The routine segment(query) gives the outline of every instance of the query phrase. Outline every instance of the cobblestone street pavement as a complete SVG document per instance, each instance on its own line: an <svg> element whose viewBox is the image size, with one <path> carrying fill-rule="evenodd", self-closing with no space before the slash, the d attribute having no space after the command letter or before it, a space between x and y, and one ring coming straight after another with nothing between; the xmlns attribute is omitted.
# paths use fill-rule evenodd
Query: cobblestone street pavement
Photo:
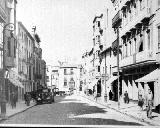
<svg viewBox="0 0 160 128"><path fill-rule="evenodd" d="M38 105L32 108L31 108L24 112L19 114L12 117L7 120L1 122L2 126L4 124L30 124L59 125L102 125L125 125L138 126L147 125L142 122L140 122L127 116L113 110L104 107L98 104L91 102L85 98L74 95L70 96L63 97L57 96L55 98L55 103L49 104Z"/></svg>

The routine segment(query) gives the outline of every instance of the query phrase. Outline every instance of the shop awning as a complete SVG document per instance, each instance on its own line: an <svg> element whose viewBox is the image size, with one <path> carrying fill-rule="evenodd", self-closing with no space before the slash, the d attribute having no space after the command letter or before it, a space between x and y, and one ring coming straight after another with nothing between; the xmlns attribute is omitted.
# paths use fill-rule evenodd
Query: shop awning
<svg viewBox="0 0 160 128"><path fill-rule="evenodd" d="M160 79L160 69L157 69L148 74L134 81L137 82L145 82L143 83L149 82L153 82L158 80L159 77Z"/></svg>
<svg viewBox="0 0 160 128"><path fill-rule="evenodd" d="M20 81L9 78L8 80L14 85L19 87L24 88L24 87Z"/></svg>
<svg viewBox="0 0 160 128"><path fill-rule="evenodd" d="M99 79L95 79L88 85L88 89L93 89L93 85L94 87L97 83Z"/></svg>
<svg viewBox="0 0 160 128"><path fill-rule="evenodd" d="M118 79L118 76L114 76L110 78L106 83L106 85L110 85L111 83L117 79Z"/></svg>

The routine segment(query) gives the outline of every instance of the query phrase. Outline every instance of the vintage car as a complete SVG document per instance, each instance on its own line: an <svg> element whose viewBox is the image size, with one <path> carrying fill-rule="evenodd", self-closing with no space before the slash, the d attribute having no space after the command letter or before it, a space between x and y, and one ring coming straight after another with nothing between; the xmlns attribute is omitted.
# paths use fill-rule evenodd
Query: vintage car
<svg viewBox="0 0 160 128"><path fill-rule="evenodd" d="M50 89L39 89L41 90L37 90L36 96L36 100L37 104L50 103L54 102L54 95L51 91Z"/></svg>

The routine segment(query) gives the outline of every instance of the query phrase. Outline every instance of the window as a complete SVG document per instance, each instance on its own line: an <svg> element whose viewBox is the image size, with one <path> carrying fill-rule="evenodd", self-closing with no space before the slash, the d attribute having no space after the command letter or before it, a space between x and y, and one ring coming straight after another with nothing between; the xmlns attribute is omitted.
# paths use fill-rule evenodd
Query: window
<svg viewBox="0 0 160 128"><path fill-rule="evenodd" d="M64 69L64 75L67 75L67 69Z"/></svg>
<svg viewBox="0 0 160 128"><path fill-rule="evenodd" d="M64 87L68 86L67 85L67 80L68 79L64 78Z"/></svg>
<svg viewBox="0 0 160 128"><path fill-rule="evenodd" d="M73 72L73 69L70 69L70 73L72 76Z"/></svg>
<svg viewBox="0 0 160 128"><path fill-rule="evenodd" d="M125 43L125 57L127 57L127 43Z"/></svg>
<svg viewBox="0 0 160 128"><path fill-rule="evenodd" d="M142 52L144 49L143 44L144 46L143 41L143 39L141 33L140 35L140 39L139 43L138 52Z"/></svg>
<svg viewBox="0 0 160 128"><path fill-rule="evenodd" d="M98 27L100 27L100 21L98 21Z"/></svg>
<svg viewBox="0 0 160 128"><path fill-rule="evenodd" d="M95 32L95 26L93 26L93 32Z"/></svg>
<svg viewBox="0 0 160 128"><path fill-rule="evenodd" d="M93 39L93 44L95 47L95 39Z"/></svg>
<svg viewBox="0 0 160 128"><path fill-rule="evenodd" d="M98 72L100 72L100 66L98 66Z"/></svg>
<svg viewBox="0 0 160 128"><path fill-rule="evenodd" d="M100 41L100 36L98 34L97 39L99 43Z"/></svg>
<svg viewBox="0 0 160 128"><path fill-rule="evenodd" d="M142 9L142 0L140 0L139 4L140 2L140 12Z"/></svg>
<svg viewBox="0 0 160 128"><path fill-rule="evenodd" d="M150 48L150 30L147 30L147 34L148 42L148 51Z"/></svg>
<svg viewBox="0 0 160 128"><path fill-rule="evenodd" d="M142 2L142 9L146 8L145 7L145 0L142 0L141 4Z"/></svg>
<svg viewBox="0 0 160 128"><path fill-rule="evenodd" d="M129 43L130 53L128 54L132 55L132 42L130 40Z"/></svg>
<svg viewBox="0 0 160 128"><path fill-rule="evenodd" d="M158 26L158 49L160 49L160 26Z"/></svg>
<svg viewBox="0 0 160 128"><path fill-rule="evenodd" d="M158 0L158 8L160 8L160 0Z"/></svg>
<svg viewBox="0 0 160 128"><path fill-rule="evenodd" d="M110 64L110 77L112 73L112 68Z"/></svg>

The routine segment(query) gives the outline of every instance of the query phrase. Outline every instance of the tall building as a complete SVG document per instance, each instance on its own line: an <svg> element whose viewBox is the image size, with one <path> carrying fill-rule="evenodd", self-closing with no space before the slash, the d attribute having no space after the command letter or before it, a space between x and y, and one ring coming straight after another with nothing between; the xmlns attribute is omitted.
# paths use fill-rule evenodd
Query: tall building
<svg viewBox="0 0 160 128"><path fill-rule="evenodd" d="M1 69L0 71L4 71L2 70L5 68L5 75L6 79L5 86L5 90L2 86L2 90L1 95L2 96L5 91L5 94L5 100L9 103L10 103L11 97L11 93L14 92L16 93L17 98L16 100L18 101L20 97L20 91L23 87L19 80L20 76L18 74L18 65L17 67L18 61L16 60L18 60L17 56L18 56L17 44L16 33L16 9L17 1L15 0L9 1L11 0L1 0L0 3L0 43L0 65ZM3 77L3 73L1 72L1 87L2 85L3 87L2 81L4 76ZM3 54L4 56L4 61L5 67L4 68L3 66ZM1 42L4 42L4 47L5 53L3 53L3 43Z"/></svg>
<svg viewBox="0 0 160 128"><path fill-rule="evenodd" d="M18 70L19 74L22 78L22 80L21 81L23 82L24 90L24 94L25 92L29 92L33 91L33 60L34 44L34 38L32 36L25 27L22 23L23 22L18 22L18 36L17 34L18 40L18 49L19 53L18 58Z"/></svg>
<svg viewBox="0 0 160 128"><path fill-rule="evenodd" d="M141 90L143 91L143 96L147 92L149 87L152 91L154 96L154 106L156 106L160 103L159 98L159 91L158 93L159 88L158 84L159 84L158 80L159 75L157 75L159 72L159 68L158 70L159 64L158 58L159 52L158 53L159 47L158 43L159 39L159 35L158 37L159 31L159 9L160 1L158 0L112 0L114 6L114 7L117 11L117 13L114 17L112 23L114 28L118 24L122 25L120 30L119 28L119 39L122 53L120 59L120 68L122 71L122 93L123 95L125 91L129 91L128 92L130 99L134 100L138 100L138 91Z"/></svg>
<svg viewBox="0 0 160 128"><path fill-rule="evenodd" d="M40 47L40 43L41 41L39 36L36 32L36 27L32 28L34 31L33 36L35 41L35 45L33 55L34 60L33 64L34 63L33 67L34 77L33 90L37 90L37 89L42 87L42 80L41 69L42 71L41 67L42 53L42 49Z"/></svg>

